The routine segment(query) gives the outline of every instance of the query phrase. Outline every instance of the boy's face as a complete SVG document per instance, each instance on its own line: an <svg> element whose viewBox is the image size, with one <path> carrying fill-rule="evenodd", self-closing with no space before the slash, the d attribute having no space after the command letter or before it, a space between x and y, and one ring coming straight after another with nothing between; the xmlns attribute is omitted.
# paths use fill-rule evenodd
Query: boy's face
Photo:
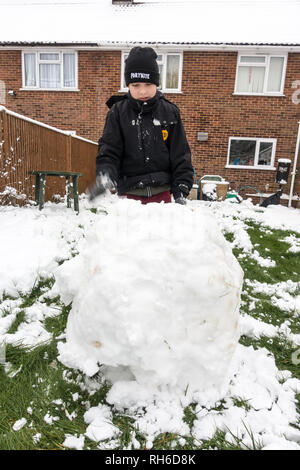
<svg viewBox="0 0 300 470"><path fill-rule="evenodd" d="M129 85L129 89L131 96L135 99L143 101L147 101L154 97L156 93L158 87L154 84L142 82L138 82L136 83L130 83Z"/></svg>

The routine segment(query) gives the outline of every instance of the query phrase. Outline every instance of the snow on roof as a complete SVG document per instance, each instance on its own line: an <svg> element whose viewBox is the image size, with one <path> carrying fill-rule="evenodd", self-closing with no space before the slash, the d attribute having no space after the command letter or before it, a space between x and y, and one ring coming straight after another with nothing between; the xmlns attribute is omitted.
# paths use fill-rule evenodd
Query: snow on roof
<svg viewBox="0 0 300 470"><path fill-rule="evenodd" d="M117 5L108 0L0 0L0 16L1 20L0 41L2 45L30 43L65 43L96 44L104 46L109 44L122 45L136 43L167 44L255 44L300 45L300 30L299 26L300 8L300 0L188 0L184 1L178 0L138 0L143 3L122 4Z"/></svg>

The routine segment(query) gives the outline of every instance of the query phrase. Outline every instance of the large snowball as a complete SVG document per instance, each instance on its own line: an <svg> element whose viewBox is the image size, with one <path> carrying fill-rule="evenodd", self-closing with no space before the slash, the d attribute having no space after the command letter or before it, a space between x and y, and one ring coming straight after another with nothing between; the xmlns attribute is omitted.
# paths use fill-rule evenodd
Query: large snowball
<svg viewBox="0 0 300 470"><path fill-rule="evenodd" d="M111 366L127 366L139 384L179 386L184 389L201 390L222 386L227 377L228 367L239 338L239 307L243 273L229 246L212 217L203 206L168 204L155 204L143 205L133 200L122 200L108 206L108 215L99 216L99 222L92 227L79 255L58 268L56 285L64 301L74 300L67 324L66 343L60 343L60 360L68 366L76 367L91 375L98 371L100 364Z"/></svg>

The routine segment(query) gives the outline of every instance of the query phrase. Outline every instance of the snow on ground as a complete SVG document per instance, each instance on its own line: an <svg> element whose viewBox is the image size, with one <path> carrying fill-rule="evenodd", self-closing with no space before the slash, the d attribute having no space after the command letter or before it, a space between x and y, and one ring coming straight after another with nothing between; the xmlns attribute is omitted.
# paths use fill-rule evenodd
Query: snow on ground
<svg viewBox="0 0 300 470"><path fill-rule="evenodd" d="M78 219L74 218L64 210L58 211L51 206L42 212L29 208L18 210L12 207L2 207L0 211L1 230L0 235L0 296L4 291L9 295L13 296L21 292L27 292L33 287L37 277L48 276L57 265L59 261L70 257L73 246L83 236L83 232L79 225ZM87 223L86 218L92 219L92 213L82 212L80 219L81 223Z"/></svg>
<svg viewBox="0 0 300 470"><path fill-rule="evenodd" d="M244 446L253 447L253 440L264 449L300 449L300 432L291 425L298 420L294 395L300 391L300 381L291 377L290 371L279 371L271 354L263 348L257 350L238 344L229 367L229 384L222 397L222 410L217 411L215 398L208 392L181 387L176 383L149 387L133 380L132 371L123 366L101 368L102 372L110 379L112 386L107 397L107 402L135 419L136 427L147 436L147 448L151 447L156 436L164 432L178 433L181 437L181 444L191 434L200 441L212 437L217 428L226 432L226 439L234 441L233 435L242 439ZM90 205L83 197L80 202L80 213L77 215L62 204L47 203L42 213L35 207L18 208L10 207L0 207L0 260L0 342L35 346L52 337L42 325L45 318L59 314L53 307L48 307L42 302L43 296L32 306L24 309L24 319L15 333L6 333L20 310L21 300L18 295L28 293L40 277L52 277L60 270L59 265L64 259L63 267L74 266L81 259L79 255L87 240L98 241L100 236L94 229L101 231L101 223L108 219L106 213L115 214L114 227L122 237L122 226L118 220L118 202L115 195L97 202L97 214L89 210ZM234 233L233 245L242 249L244 256L251 256L261 265L267 259L258 255L246 231L245 220L252 220L265 226L300 233L300 216L298 210L277 206L259 209L247 202L237 205L229 203L209 203L190 201L187 207L195 217L214 217L221 230ZM86 436L99 442L99 448L107 448L117 442L118 430L112 423L110 408L102 404L89 409L85 416ZM252 282L251 287L254 291L268 293L272 303L285 311L300 315L300 299L294 295L300 284L287 281L276 285ZM241 333L251 337L267 336L271 338L281 333L294 342L295 348L300 344L299 335L293 335L287 324L276 326L268 324L247 315L242 315L240 323ZM80 288L80 281L74 269L74 276L63 296L64 303L70 303ZM196 403L196 418L191 432L184 420L184 408L191 403ZM66 435L65 447L83 448L84 436ZM173 206L174 222L180 219L181 206ZM285 241L296 247L299 239L287 237ZM239 400L246 402L248 407L236 406ZM113 244L117 237L106 238L106 242ZM141 209L138 203L131 201L131 207L138 206L137 213ZM132 441L138 449L139 443L132 434ZM5 297L1 298L4 293L14 296L15 300ZM24 424L23 420L16 423L15 430ZM106 299L114 304L117 300L115 293L114 298ZM198 253L194 263L202 263ZM188 276L188 266L181 276ZM109 443L100 442L106 438L112 439ZM125 208L128 201L121 201ZM176 256L176 245L172 245ZM153 246L150 236L149 247ZM273 263L267 263L266 269Z"/></svg>

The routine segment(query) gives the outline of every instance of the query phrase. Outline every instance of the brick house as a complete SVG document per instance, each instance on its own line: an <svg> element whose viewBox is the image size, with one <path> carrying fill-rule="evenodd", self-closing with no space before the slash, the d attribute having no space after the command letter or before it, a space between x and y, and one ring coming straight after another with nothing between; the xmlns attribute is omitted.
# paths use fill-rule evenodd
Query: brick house
<svg viewBox="0 0 300 470"><path fill-rule="evenodd" d="M62 129L75 131L80 136L97 141L103 129L107 109L105 102L112 95L126 92L123 76L124 61L131 47L137 44L150 45L157 51L161 75L161 88L167 98L179 105L192 152L193 164L199 178L205 174L217 174L237 184L253 184L268 194L279 188L274 184L278 158L289 158L292 163L288 184L283 188L286 195L300 194L299 173L294 179L291 174L299 166L300 156L297 161L300 130L300 35L297 21L300 11L299 3L294 0L250 2L245 0L219 1L122 0L102 0L98 6L85 0L71 5L47 5L51 0L45 0L46 5L34 4L0 7L4 27L0 32L0 103L13 111ZM57 23L51 27L53 17ZM70 24L66 29L66 17ZM20 28L12 27L17 22Z"/></svg>

